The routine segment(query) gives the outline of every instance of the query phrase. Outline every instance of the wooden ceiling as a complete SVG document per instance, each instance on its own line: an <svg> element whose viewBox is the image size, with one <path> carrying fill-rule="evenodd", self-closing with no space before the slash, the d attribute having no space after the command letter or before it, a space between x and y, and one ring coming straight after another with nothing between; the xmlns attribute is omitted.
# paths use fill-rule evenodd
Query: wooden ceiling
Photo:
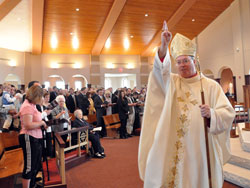
<svg viewBox="0 0 250 188"><path fill-rule="evenodd" d="M173 34L178 32L192 39L200 33L234 1L232 0L158 0L156 1L148 0L61 0L45 0L44 12L42 48L42 53L86 54L98 55L101 54L137 54L145 56L153 55L153 49L159 44L160 40L159 35L161 31L163 21L166 20L170 22L170 30ZM56 35L58 42L57 48L53 49L50 43L52 35ZM75 35L79 40L79 49L73 49L72 44L72 39ZM130 43L128 50L124 49L123 42L126 37ZM111 45L109 49L105 48L105 42L109 37ZM79 7L79 11L75 10ZM147 18L144 14L148 14ZM195 19L194 23L191 19Z"/></svg>

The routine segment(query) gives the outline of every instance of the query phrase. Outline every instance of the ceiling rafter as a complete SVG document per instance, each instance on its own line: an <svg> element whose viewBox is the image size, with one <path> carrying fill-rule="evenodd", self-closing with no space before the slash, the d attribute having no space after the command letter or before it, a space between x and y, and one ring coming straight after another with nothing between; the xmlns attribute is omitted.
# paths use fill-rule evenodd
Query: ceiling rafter
<svg viewBox="0 0 250 188"><path fill-rule="evenodd" d="M32 0L32 54L41 54L42 50L42 44L43 30L43 26L44 8L44 0Z"/></svg>
<svg viewBox="0 0 250 188"><path fill-rule="evenodd" d="M5 0L4 2L0 4L0 22L7 14L8 16L8 13L12 11L21 1L22 0Z"/></svg>
<svg viewBox="0 0 250 188"><path fill-rule="evenodd" d="M105 44L105 43L109 36L120 14L126 2L126 0L115 0L108 15L100 32L98 36L92 49L92 55L100 55L101 52Z"/></svg>
<svg viewBox="0 0 250 188"><path fill-rule="evenodd" d="M186 13L192 6L197 0L185 0L182 4L177 10L171 18L167 21L168 27L168 28L171 32L171 29L175 27L175 26L182 18ZM161 40L161 36L162 30L159 30L152 40L150 42L145 49L141 54L141 56L150 56L152 53L154 48L159 45Z"/></svg>

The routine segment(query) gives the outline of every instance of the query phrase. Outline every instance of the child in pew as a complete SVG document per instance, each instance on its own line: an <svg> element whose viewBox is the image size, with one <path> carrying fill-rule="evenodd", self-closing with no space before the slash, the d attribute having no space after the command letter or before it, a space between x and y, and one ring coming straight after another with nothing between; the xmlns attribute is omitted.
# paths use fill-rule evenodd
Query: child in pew
<svg viewBox="0 0 250 188"><path fill-rule="evenodd" d="M10 85L5 83L3 86L2 104L2 107L9 111L8 112L6 115L6 118L3 127L3 132L8 132L12 122L13 121L14 128L15 130L19 130L19 124L20 122L18 118L18 112L20 108L21 104L22 96L19 92L15 97L11 96L14 94L10 93L10 91L11 88Z"/></svg>

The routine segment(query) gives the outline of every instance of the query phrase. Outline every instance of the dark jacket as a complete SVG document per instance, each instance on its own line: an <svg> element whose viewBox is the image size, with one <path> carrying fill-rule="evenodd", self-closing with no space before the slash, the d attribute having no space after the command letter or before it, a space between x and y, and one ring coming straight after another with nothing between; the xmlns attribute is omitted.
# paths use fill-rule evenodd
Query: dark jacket
<svg viewBox="0 0 250 188"><path fill-rule="evenodd" d="M122 100L120 97L117 102L119 117L120 119L124 119L128 118L128 112L129 110L127 98L126 97Z"/></svg>
<svg viewBox="0 0 250 188"><path fill-rule="evenodd" d="M83 119L81 120L76 117L74 121L73 122L72 127L74 128L78 128L82 127L89 126L89 130L92 130L93 128L93 126L91 125Z"/></svg>
<svg viewBox="0 0 250 188"><path fill-rule="evenodd" d="M84 116L85 115L88 115L88 109L90 104L88 99L86 95L84 95L81 93L76 97L77 99L78 109L79 107L82 111Z"/></svg>
<svg viewBox="0 0 250 188"><path fill-rule="evenodd" d="M112 114L114 114L118 113L118 107L117 103L118 97L114 94L112 94L112 98L111 99L112 103L116 103L116 104L112 106Z"/></svg>
<svg viewBox="0 0 250 188"><path fill-rule="evenodd" d="M103 97L104 101L103 103L102 99L99 97L101 96L96 96L94 102L94 106L96 110L96 113L97 119L101 118L101 117L106 115L106 109L105 107L101 107L101 105L105 104L105 97Z"/></svg>
<svg viewBox="0 0 250 188"><path fill-rule="evenodd" d="M51 91L53 92L50 92L50 98L49 103L51 103L54 99L55 101L56 96L57 98L57 93L55 91Z"/></svg>
<svg viewBox="0 0 250 188"><path fill-rule="evenodd" d="M78 97L74 96L75 97L75 103L72 95L69 95L66 99L66 105L68 109L70 112L70 113L74 113L75 110L77 106L76 107L77 103L77 99L76 98ZM76 106L75 104L76 101Z"/></svg>

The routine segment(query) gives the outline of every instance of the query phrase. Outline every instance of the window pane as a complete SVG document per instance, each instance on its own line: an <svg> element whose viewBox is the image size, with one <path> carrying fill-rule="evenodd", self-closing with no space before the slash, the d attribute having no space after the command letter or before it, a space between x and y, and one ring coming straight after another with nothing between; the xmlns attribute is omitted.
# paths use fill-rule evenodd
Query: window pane
<svg viewBox="0 0 250 188"><path fill-rule="evenodd" d="M65 85L63 81L56 81L56 87L60 89L65 89Z"/></svg>
<svg viewBox="0 0 250 188"><path fill-rule="evenodd" d="M75 81L75 90L80 90L82 87L82 82L80 81Z"/></svg>
<svg viewBox="0 0 250 188"><path fill-rule="evenodd" d="M45 83L44 81L45 89L48 89L50 86L50 82L46 81Z"/></svg>

